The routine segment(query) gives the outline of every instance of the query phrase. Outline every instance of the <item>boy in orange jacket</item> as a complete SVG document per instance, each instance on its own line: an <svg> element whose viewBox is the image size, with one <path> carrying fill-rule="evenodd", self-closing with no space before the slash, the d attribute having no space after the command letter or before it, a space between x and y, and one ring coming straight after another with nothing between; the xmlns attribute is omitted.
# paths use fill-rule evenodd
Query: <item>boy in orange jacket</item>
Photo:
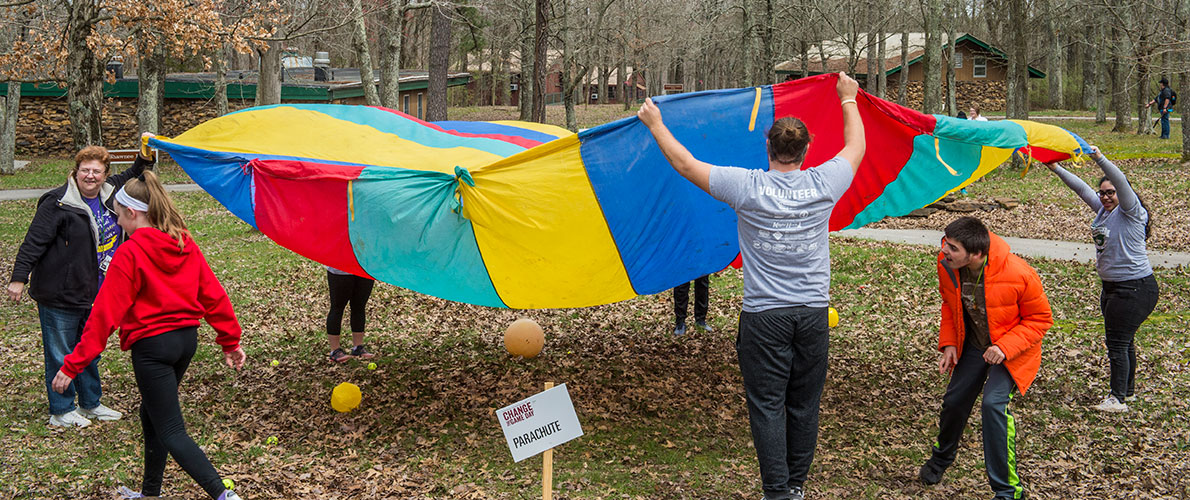
<svg viewBox="0 0 1190 500"><path fill-rule="evenodd" d="M1025 494L1017 469L1015 438L1018 432L1008 405L1016 388L1024 395L1036 375L1040 364L1042 336L1053 324L1051 310L1037 273L1022 259L1012 254L1005 240L990 233L980 219L963 216L946 227L938 263L939 287L943 300L939 340L939 372L951 374L942 404L938 436L930 459L920 468L919 477L925 484L936 484L955 458L959 442L977 396L983 392L981 411L984 455L989 483L998 499L1021 499Z"/></svg>

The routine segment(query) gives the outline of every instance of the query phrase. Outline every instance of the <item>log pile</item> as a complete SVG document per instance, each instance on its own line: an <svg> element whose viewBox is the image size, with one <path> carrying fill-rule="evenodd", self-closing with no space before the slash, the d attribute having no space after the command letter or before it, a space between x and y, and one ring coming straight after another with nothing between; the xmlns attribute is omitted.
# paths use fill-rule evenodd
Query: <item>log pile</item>
<svg viewBox="0 0 1190 500"><path fill-rule="evenodd" d="M16 134L16 154L24 156L49 157L72 157L75 151L71 138L70 120L67 114L67 102L64 98L44 97L21 97ZM103 143L110 149L136 149L137 143L136 99L109 98L104 100L102 115ZM213 102L205 99L165 99L161 127L156 133L172 137L216 116L216 110ZM229 112L253 105L251 101L229 101Z"/></svg>
<svg viewBox="0 0 1190 500"><path fill-rule="evenodd" d="M978 105L982 112L995 111L1002 111L1006 109L1007 86L1005 81L956 81L956 98L959 109L965 111L973 105ZM907 82L907 92L908 98L906 106L915 109L921 109L924 92L923 82ZM896 103L899 93L899 86L890 82L887 100ZM947 86L943 82L943 103Z"/></svg>
<svg viewBox="0 0 1190 500"><path fill-rule="evenodd" d="M939 201L927 206L913 211L905 215L905 217L927 217L940 211L946 211L960 213L970 213L978 211L990 212L996 210L1011 210L1019 206L1019 200L1007 197L994 197L991 202L970 200L960 200L955 195L951 194L944 197Z"/></svg>

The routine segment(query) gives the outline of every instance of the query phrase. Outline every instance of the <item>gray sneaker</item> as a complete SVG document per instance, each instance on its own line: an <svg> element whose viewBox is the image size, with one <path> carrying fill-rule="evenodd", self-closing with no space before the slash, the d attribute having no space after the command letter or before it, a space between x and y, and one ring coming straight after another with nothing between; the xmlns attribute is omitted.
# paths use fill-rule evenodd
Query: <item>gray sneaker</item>
<svg viewBox="0 0 1190 500"><path fill-rule="evenodd" d="M60 415L51 415L49 422L49 426L66 427L76 426L81 427L86 427L90 425L91 421L78 413L77 409Z"/></svg>
<svg viewBox="0 0 1190 500"><path fill-rule="evenodd" d="M124 415L120 412L107 407L100 403L99 405L92 409L80 408L77 410L79 414L88 419L104 421L111 421L118 420Z"/></svg>
<svg viewBox="0 0 1190 500"><path fill-rule="evenodd" d="M790 500L804 500L804 492L802 487L798 486L791 489L791 493Z"/></svg>

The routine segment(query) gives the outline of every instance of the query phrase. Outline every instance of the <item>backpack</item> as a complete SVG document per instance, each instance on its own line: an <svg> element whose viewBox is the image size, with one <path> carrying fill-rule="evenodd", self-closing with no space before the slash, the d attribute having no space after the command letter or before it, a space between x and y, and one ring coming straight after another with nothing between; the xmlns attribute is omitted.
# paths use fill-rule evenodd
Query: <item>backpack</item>
<svg viewBox="0 0 1190 500"><path fill-rule="evenodd" d="M1176 91L1173 91L1171 87L1171 96L1169 100L1170 107L1172 108L1177 102L1177 95Z"/></svg>

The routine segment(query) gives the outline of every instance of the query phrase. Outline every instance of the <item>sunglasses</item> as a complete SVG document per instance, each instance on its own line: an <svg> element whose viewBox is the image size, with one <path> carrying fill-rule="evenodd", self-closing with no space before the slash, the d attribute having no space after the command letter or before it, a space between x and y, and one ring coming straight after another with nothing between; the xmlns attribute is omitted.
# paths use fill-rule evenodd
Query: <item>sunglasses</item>
<svg viewBox="0 0 1190 500"><path fill-rule="evenodd" d="M1116 195L1116 190L1112 189L1108 189L1110 190L1099 190L1097 194L1101 197L1108 197Z"/></svg>

